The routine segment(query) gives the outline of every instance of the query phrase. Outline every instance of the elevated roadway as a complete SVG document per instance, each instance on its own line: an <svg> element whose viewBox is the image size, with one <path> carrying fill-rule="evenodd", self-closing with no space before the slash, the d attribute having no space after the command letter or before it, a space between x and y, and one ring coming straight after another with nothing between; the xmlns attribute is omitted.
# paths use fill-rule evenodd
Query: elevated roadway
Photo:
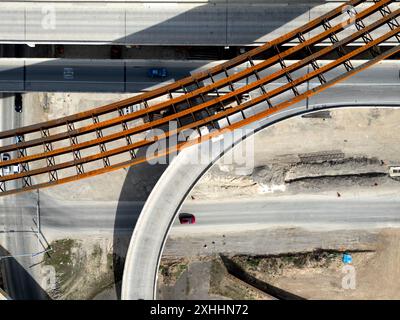
<svg viewBox="0 0 400 320"><path fill-rule="evenodd" d="M200 71L222 64L227 61L202 61L196 60L192 61L162 60L127 60L117 61L113 60L47 59L15 59L0 59L0 92L104 92L133 93L150 91ZM355 76L351 82L355 85L373 85L379 83L382 79L387 84L398 85L400 64L398 60L386 60L378 65L374 66ZM149 69L156 67L165 67L169 73L166 78L150 78L147 73ZM256 80L254 75L238 81L234 86L238 88ZM250 66L250 63L237 67L237 72L242 71ZM281 79L270 83L276 86L285 84ZM318 85L318 79L311 79L308 83L312 86ZM271 68L276 71L280 67L276 66ZM320 63L327 64L328 60ZM363 63L360 61L355 64ZM262 61L253 61L257 63Z"/></svg>
<svg viewBox="0 0 400 320"><path fill-rule="evenodd" d="M243 1L229 0L220 0L202 1L167 1L162 3L154 1L4 1L0 2L0 43L53 44L95 44L146 45L216 45L220 46L239 45L261 45L272 38L283 35L311 20L335 8L341 1L303 0L287 0L283 2L248 0L244 6Z"/></svg>
<svg viewBox="0 0 400 320"><path fill-rule="evenodd" d="M0 60L0 91L9 92L33 92L38 91L53 92L132 92L149 91L163 85L171 83L187 76L193 71L204 66L208 61L137 60L79 59L27 59L5 58ZM147 73L149 69L156 67L166 67L169 73L166 78L150 78Z"/></svg>

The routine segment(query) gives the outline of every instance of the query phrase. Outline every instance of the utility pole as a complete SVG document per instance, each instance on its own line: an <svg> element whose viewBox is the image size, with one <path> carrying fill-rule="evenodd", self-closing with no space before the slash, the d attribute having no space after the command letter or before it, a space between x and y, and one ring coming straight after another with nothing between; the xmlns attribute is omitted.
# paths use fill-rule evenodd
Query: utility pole
<svg viewBox="0 0 400 320"><path fill-rule="evenodd" d="M40 196L39 189L37 189L37 208L36 212L37 216L37 233L40 234L41 234L41 230L40 217Z"/></svg>

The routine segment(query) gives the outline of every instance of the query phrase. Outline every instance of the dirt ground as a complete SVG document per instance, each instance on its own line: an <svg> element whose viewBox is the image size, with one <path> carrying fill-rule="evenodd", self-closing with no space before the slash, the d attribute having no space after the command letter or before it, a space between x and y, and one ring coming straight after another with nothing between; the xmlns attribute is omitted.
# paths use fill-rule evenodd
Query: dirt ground
<svg viewBox="0 0 400 320"><path fill-rule="evenodd" d="M253 139L246 142L250 145L240 144L218 161L200 180L192 191L187 201L203 199L219 199L233 197L261 196L265 197L283 193L288 194L321 194L342 188L347 194L367 193L375 193L377 185L382 189L378 192L399 194L398 181L388 177L389 167L400 164L400 148L397 142L400 137L397 127L400 116L399 109L358 108L356 109L337 109L329 111L329 118L310 118L296 117L278 123L255 134ZM254 154L249 152L245 165L237 163L242 159L241 154L247 150L253 150Z"/></svg>
<svg viewBox="0 0 400 320"><path fill-rule="evenodd" d="M106 239L94 238L90 239L86 238L80 239L62 239L51 242L49 254L45 256L42 266L46 267L53 266L55 270L56 280L54 286L50 288L49 293L52 299L82 300L93 299L96 295L113 286L115 282L114 269L115 267L112 250L112 244Z"/></svg>
<svg viewBox="0 0 400 320"><path fill-rule="evenodd" d="M395 229L389 229L382 233L381 240L378 245L376 255L366 264L362 265L357 272L358 276L357 287L349 296L356 299L400 299L400 254L399 250L400 246L400 232Z"/></svg>
<svg viewBox="0 0 400 320"><path fill-rule="evenodd" d="M166 259L162 260L159 270L158 289L157 299L167 300L172 299L193 299L200 300L205 299L209 300L218 299L263 299L264 295L256 290L247 286L233 277L230 277L217 255L212 257L208 257L193 259Z"/></svg>
<svg viewBox="0 0 400 320"><path fill-rule="evenodd" d="M321 249L310 252L299 252L285 253L263 256L233 255L229 258L247 274L254 277L262 282L281 289L292 294L305 299L400 299L400 255L398 251L400 243L400 229L383 229L379 234L373 250L356 250L346 251ZM258 290L244 284L228 274L217 255L213 255L206 258L183 258L179 259L163 258L160 269L159 278L159 299L182 299L223 297L227 299L267 299L271 298ZM196 278L201 277L203 281L201 286L196 282L192 282L188 273L195 265L197 269ZM342 260L343 251L352 255L352 264L344 264ZM351 276L351 281L346 281ZM351 270L345 270L350 266Z"/></svg>
<svg viewBox="0 0 400 320"><path fill-rule="evenodd" d="M255 268L249 272L261 279L271 284L308 299L400 299L400 255L398 251L400 243L400 231L397 229L386 229L381 232L378 242L376 244L376 251L370 252L360 252L352 253L354 272L354 289L349 286L342 286L343 279L347 274L342 269L344 265L338 256L334 257L329 263L318 264L306 263L296 267L294 264L283 264L283 267L267 265L263 267L261 262L259 268Z"/></svg>
<svg viewBox="0 0 400 320"><path fill-rule="evenodd" d="M325 160L320 162L306 163L301 162L293 163L272 163L268 166L263 166L255 168L252 174L242 176L229 172L222 171L216 166L204 175L192 191L186 201L211 200L220 200L233 198L270 198L283 195L299 195L303 194L314 195L326 195L338 192L349 197L360 195L370 195L378 193L383 195L400 196L400 180L393 178L389 176L389 166L376 158L356 158L350 157L335 161Z"/></svg>
<svg viewBox="0 0 400 320"><path fill-rule="evenodd" d="M354 289L342 287L342 281L346 275L343 270L342 253L344 249L322 249L311 251L282 252L269 255L250 255L232 254L228 257L248 274L263 282L306 299L400 299L400 255L398 251L400 244L400 229L383 229L376 235L374 244L360 249L355 246L350 250L346 249L352 256L352 264L355 272ZM43 266L54 266L57 280L56 285L49 293L53 299L107 299L115 294L115 277L111 243L104 239L83 239L62 239L51 243L52 250L43 262ZM210 255L175 258L171 257L164 257L159 268L158 291L157 299L274 299L274 297L244 282L228 272L217 253Z"/></svg>

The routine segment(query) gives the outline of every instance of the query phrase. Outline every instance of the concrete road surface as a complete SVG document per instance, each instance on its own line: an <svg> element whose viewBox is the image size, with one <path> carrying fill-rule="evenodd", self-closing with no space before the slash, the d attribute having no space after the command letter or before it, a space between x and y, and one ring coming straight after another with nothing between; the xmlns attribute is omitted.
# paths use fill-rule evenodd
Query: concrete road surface
<svg viewBox="0 0 400 320"><path fill-rule="evenodd" d="M161 2L149 1L109 3L101 2L53 1L43 2L28 1L24 2L4 1L0 3L0 43L17 43L38 44L42 43L109 44L115 43L120 44L149 45L241 45L260 44L286 33L315 17L323 14L338 6L342 1L327 2L322 0L287 0L283 2L252 0L246 1L246 5L236 0L216 0L214 1L175 1Z"/></svg>

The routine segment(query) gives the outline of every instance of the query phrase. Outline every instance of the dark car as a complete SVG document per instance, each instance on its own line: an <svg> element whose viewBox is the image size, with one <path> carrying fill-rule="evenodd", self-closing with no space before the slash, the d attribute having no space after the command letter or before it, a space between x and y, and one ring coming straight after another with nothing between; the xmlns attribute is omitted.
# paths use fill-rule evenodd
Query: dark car
<svg viewBox="0 0 400 320"><path fill-rule="evenodd" d="M196 221L195 216L191 214L187 213L181 213L180 215L179 213L179 218L180 224L194 224Z"/></svg>
<svg viewBox="0 0 400 320"><path fill-rule="evenodd" d="M149 77L154 78L163 78L168 76L168 72L166 68L151 68L150 70L149 68L147 73Z"/></svg>
<svg viewBox="0 0 400 320"><path fill-rule="evenodd" d="M10 166L5 166L4 168L3 166L1 170L0 170L2 173L2 175L9 175L11 172L11 170ZM3 153L1 156L1 161L7 161L11 159L11 156L7 153Z"/></svg>
<svg viewBox="0 0 400 320"><path fill-rule="evenodd" d="M22 111L22 94L20 93L16 93L15 96L14 104L15 106L15 111L21 113Z"/></svg>
<svg viewBox="0 0 400 320"><path fill-rule="evenodd" d="M65 49L64 45L56 45L55 48L55 58L63 58L65 55Z"/></svg>
<svg viewBox="0 0 400 320"><path fill-rule="evenodd" d="M11 159L10 155L7 153L3 153L1 156L2 161L7 161Z"/></svg>
<svg viewBox="0 0 400 320"><path fill-rule="evenodd" d="M119 46L111 46L110 53L111 60L112 59L121 59L122 55L122 48Z"/></svg>

